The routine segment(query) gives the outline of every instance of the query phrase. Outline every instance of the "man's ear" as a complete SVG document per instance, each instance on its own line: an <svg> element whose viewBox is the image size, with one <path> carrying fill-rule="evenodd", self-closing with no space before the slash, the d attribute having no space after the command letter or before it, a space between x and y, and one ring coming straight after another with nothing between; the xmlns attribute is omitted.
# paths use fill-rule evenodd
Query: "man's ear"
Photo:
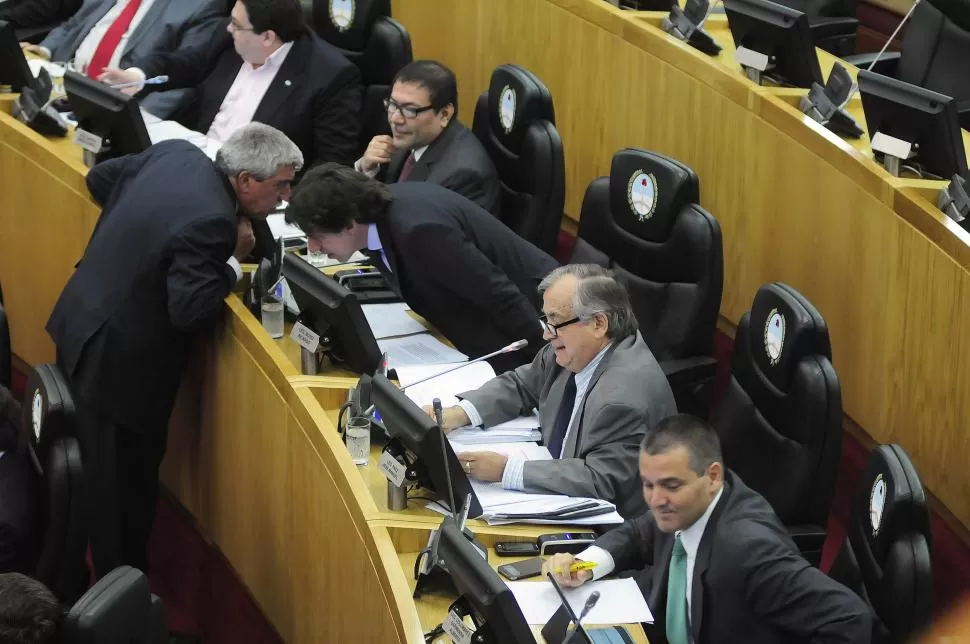
<svg viewBox="0 0 970 644"><path fill-rule="evenodd" d="M455 114L455 108L453 104L450 103L445 106L439 111L439 118L443 121L443 125L447 125L451 121Z"/></svg>

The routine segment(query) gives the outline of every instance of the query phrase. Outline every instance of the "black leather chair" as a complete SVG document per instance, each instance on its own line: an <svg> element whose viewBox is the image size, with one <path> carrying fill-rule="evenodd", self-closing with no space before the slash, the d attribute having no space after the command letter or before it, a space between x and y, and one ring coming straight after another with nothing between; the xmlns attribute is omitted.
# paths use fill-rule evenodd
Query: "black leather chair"
<svg viewBox="0 0 970 644"><path fill-rule="evenodd" d="M493 71L488 89L478 98L473 121L473 131L483 144L498 171L501 184L501 219L515 232L549 254L553 253L561 224L565 195L564 153L560 136L556 128L552 96L538 77L520 66L507 64L498 67Z"/></svg>
<svg viewBox="0 0 970 644"><path fill-rule="evenodd" d="M893 444L877 446L871 453L867 467L855 494L845 540L829 574L833 578L854 590L870 604L876 617L872 642L876 644L903 644L929 625L932 617L932 574L930 525L926 497L916 469L900 446Z"/></svg>
<svg viewBox="0 0 970 644"><path fill-rule="evenodd" d="M855 15L856 0L774 0L779 3L802 12L806 15L813 40L816 46L840 57L854 54L856 50L856 39L859 23Z"/></svg>
<svg viewBox="0 0 970 644"><path fill-rule="evenodd" d="M3 303L2 289L0 289L0 385L9 389L11 385L12 375L12 351L9 330L9 325L5 309Z"/></svg>
<svg viewBox="0 0 970 644"><path fill-rule="evenodd" d="M141 571L127 566L122 566L112 571L93 586L78 600L66 615L61 630L61 644L164 644L167 640L167 631L163 606L158 598L151 593L148 580Z"/></svg>
<svg viewBox="0 0 970 644"><path fill-rule="evenodd" d="M83 472L80 448L75 437L75 408L67 382L55 364L39 365L28 377L23 406L22 441L30 451L41 478L43 505L40 524L40 552L33 576L44 583L62 603L70 604L77 600L87 587L89 575L84 559L87 542L87 535L83 504Z"/></svg>
<svg viewBox="0 0 970 644"><path fill-rule="evenodd" d="M346 57L357 65L361 72L364 89L361 113L361 153L375 135L390 133L386 110L382 101L389 95L394 76L413 59L410 36L404 27L390 17L390 0L313 0L313 25L318 35L341 50Z"/></svg>
<svg viewBox="0 0 970 644"><path fill-rule="evenodd" d="M924 0L916 6L908 23L904 29L900 52L886 52L879 58L873 71L952 97L959 103L961 127L970 128L970 75L966 73L965 62L970 59L970 32L956 21L967 21L967 3L933 0ZM847 61L860 68L868 67L877 54L872 53L846 57Z"/></svg>
<svg viewBox="0 0 970 644"><path fill-rule="evenodd" d="M699 409L695 390L713 379L716 363L710 356L723 287L723 256L721 230L716 219L699 206L699 184L697 176L689 167L671 158L642 149L626 148L613 155L610 177L599 177L588 186L582 205L577 240L570 262L595 263L611 268L627 287L642 335L663 367L677 399L679 410L705 414L707 409Z"/></svg>
<svg viewBox="0 0 970 644"><path fill-rule="evenodd" d="M825 321L813 305L792 287L776 282L760 287L749 312L745 313L737 328L729 383L710 419L720 438L725 464L767 499L791 533L804 556L817 566L825 539L827 521L837 479L843 431L840 381L831 363L831 346Z"/></svg>

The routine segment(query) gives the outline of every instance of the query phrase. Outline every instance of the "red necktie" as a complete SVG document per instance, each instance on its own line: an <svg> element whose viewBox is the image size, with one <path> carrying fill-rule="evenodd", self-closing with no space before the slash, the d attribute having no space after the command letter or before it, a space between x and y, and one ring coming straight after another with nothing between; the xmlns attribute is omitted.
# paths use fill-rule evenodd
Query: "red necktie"
<svg viewBox="0 0 970 644"><path fill-rule="evenodd" d="M88 66L87 74L91 79L96 79L110 62L112 57L129 27L141 4L141 0L129 0L128 4L124 7L120 14L108 28L97 47Z"/></svg>
<svg viewBox="0 0 970 644"><path fill-rule="evenodd" d="M412 170L415 163L414 153L412 151L408 156L402 167L398 180L400 182L406 181Z"/></svg>

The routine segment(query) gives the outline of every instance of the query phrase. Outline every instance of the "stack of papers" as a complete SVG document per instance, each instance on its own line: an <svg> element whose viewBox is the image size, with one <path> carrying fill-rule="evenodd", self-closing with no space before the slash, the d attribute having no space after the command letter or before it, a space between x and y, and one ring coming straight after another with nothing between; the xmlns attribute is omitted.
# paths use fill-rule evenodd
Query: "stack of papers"
<svg viewBox="0 0 970 644"><path fill-rule="evenodd" d="M430 365L444 363L459 363L468 361L468 356L446 345L428 333L403 337L379 339L378 344L381 351L388 353L388 367L396 370L399 366L416 365Z"/></svg>
<svg viewBox="0 0 970 644"><path fill-rule="evenodd" d="M536 412L532 415L519 417L487 428L469 427L457 428L448 434L452 442L470 445L479 445L495 443L528 442L537 442L541 440L540 420Z"/></svg>
<svg viewBox="0 0 970 644"><path fill-rule="evenodd" d="M440 364L404 367L397 370L398 381L408 397L420 406L430 405L435 397L441 399L443 407L455 406L458 402L457 394L476 389L495 377L494 369L486 362L482 361L462 367L435 377L433 376L454 367L454 364ZM429 377L429 379L416 385L410 384Z"/></svg>
<svg viewBox="0 0 970 644"><path fill-rule="evenodd" d="M409 309L406 303L383 303L379 304L365 304L361 306L362 310L375 338L380 339L426 333L427 329L417 320L408 313Z"/></svg>
<svg viewBox="0 0 970 644"><path fill-rule="evenodd" d="M588 582L577 588L563 588L563 594L576 615L581 614L587 599L595 590L601 594L599 600L582 620L583 625L604 625L645 623L653 623L654 619L639 588L632 578L605 580ZM545 625L562 605L559 595L549 581L520 581L507 583L529 625Z"/></svg>

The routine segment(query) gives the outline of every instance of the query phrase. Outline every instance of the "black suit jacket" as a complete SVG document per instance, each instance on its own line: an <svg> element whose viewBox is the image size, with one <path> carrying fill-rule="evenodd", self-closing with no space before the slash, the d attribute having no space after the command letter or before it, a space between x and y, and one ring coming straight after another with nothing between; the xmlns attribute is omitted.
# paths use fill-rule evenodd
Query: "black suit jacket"
<svg viewBox="0 0 970 644"><path fill-rule="evenodd" d="M426 181L441 185L464 196L496 216L500 216L501 192L498 174L488 154L476 136L456 119L453 119L437 138L429 146L414 165L406 181ZM399 150L392 158L382 178L387 183L397 182L410 150Z"/></svg>
<svg viewBox="0 0 970 644"><path fill-rule="evenodd" d="M29 572L33 566L37 550L36 498L37 476L26 450L18 451L19 428L21 423L20 406L5 387L0 386L0 452L5 452L0 458L0 573L15 572Z"/></svg>
<svg viewBox="0 0 970 644"><path fill-rule="evenodd" d="M539 307L538 285L542 278L558 266L555 260L522 238L486 211L462 196L438 185L422 182L405 182L389 185L393 200L387 213L376 225L391 270L388 279L414 311L430 322L461 351L472 357L484 355L522 338L529 339L529 348L510 359L496 364L502 367L528 362L541 346L541 330L537 320ZM378 268L388 274L383 262L377 261Z"/></svg>
<svg viewBox="0 0 970 644"><path fill-rule="evenodd" d="M763 644L788 644L798 642L865 644L870 641L872 616L868 607L857 595L809 564L801 555L766 500L748 487L733 473L727 470L723 494L710 517L696 555L692 580L690 625L694 644L732 643ZM611 553L618 571L638 569L637 580L656 621L647 636L653 644L665 643L666 594L674 534L659 531L650 511L599 538L595 543Z"/></svg>
<svg viewBox="0 0 970 644"><path fill-rule="evenodd" d="M138 431L165 431L194 333L207 327L222 310L224 300L235 283L235 273L226 263L236 247L237 201L230 183L200 149L185 141L164 141L142 152L97 164L87 175L87 187L103 210L83 256L56 303L47 328L57 346L59 363L70 378L79 403L94 407L118 423Z"/></svg>
<svg viewBox="0 0 970 644"><path fill-rule="evenodd" d="M81 0L9 0L0 5L0 20L8 21L18 28L29 28L53 26L59 24L73 15L81 7Z"/></svg>

